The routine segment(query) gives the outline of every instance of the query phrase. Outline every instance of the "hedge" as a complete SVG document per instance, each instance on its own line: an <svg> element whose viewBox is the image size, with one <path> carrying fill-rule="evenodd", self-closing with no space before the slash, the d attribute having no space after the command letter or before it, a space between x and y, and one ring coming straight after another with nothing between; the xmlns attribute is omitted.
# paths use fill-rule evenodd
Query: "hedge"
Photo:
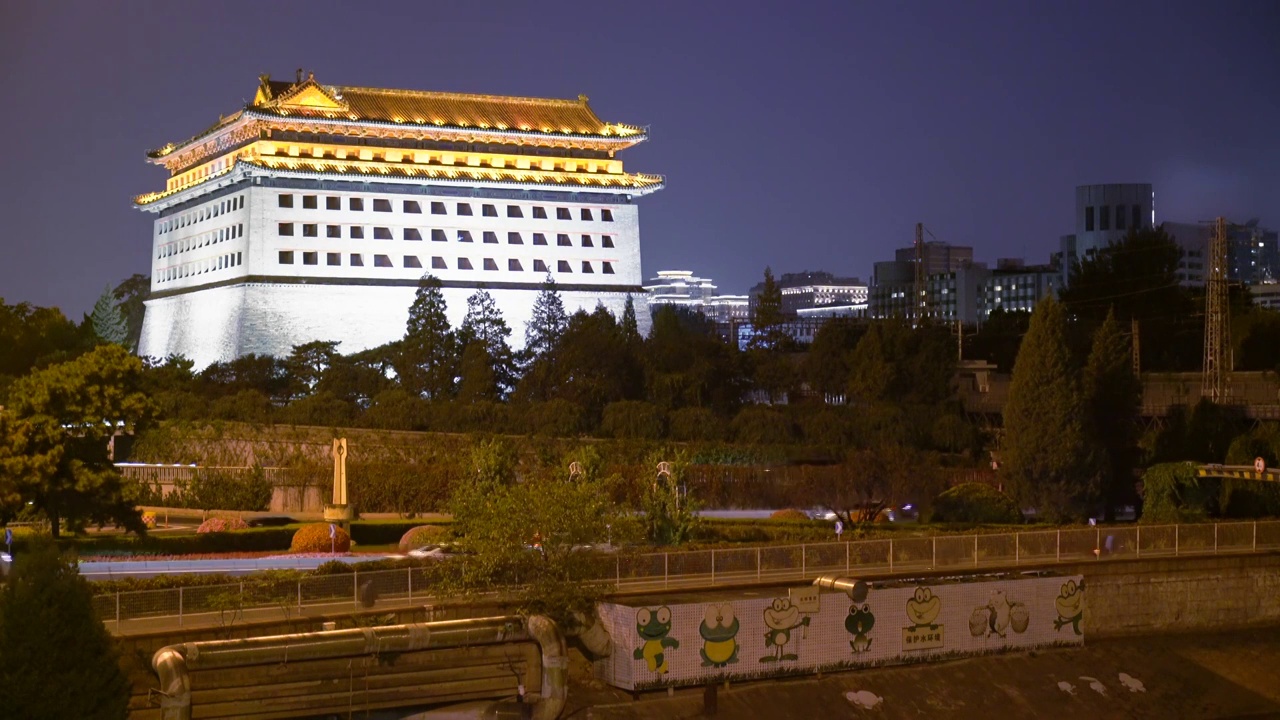
<svg viewBox="0 0 1280 720"><path fill-rule="evenodd" d="M351 524L350 532L351 538L357 545L384 545L397 544L405 534L415 528L425 526L438 526L447 531L448 523L441 521L406 520L399 521L355 522Z"/></svg>
<svg viewBox="0 0 1280 720"><path fill-rule="evenodd" d="M1021 518L1021 514L1015 502L1007 495L995 488L984 484L970 482L957 485L943 492L935 499L930 522L994 524L1006 524L1017 523Z"/></svg>
<svg viewBox="0 0 1280 720"><path fill-rule="evenodd" d="M288 550L295 528L283 527L268 528L252 528L247 530L186 535L102 536L71 538L60 538L59 545L73 546L80 556L107 555L180 555L234 552L264 552ZM25 552L27 544L27 538L16 537L14 544L15 553Z"/></svg>
<svg viewBox="0 0 1280 720"><path fill-rule="evenodd" d="M293 536L289 550L293 553L349 552L351 544L351 538L347 531L338 526L328 523L312 523L299 528Z"/></svg>

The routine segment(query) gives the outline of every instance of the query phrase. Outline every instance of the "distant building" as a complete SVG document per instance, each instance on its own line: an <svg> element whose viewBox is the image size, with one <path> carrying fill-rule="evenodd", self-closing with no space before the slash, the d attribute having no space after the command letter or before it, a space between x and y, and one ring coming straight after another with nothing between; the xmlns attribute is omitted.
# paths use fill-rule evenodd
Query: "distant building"
<svg viewBox="0 0 1280 720"><path fill-rule="evenodd" d="M645 286L651 311L655 311L664 304L687 308L701 313L718 324L727 324L743 322L749 319L749 298L744 295L717 295L717 287L710 279L697 277L690 271L660 271L657 277L648 281Z"/></svg>
<svg viewBox="0 0 1280 720"><path fill-rule="evenodd" d="M984 281L979 292L979 322L985 322L992 312L998 309L1009 311L1032 311L1039 300L1058 291L1061 283L1061 269L1054 264L1029 266L1021 259L1000 259Z"/></svg>
<svg viewBox="0 0 1280 720"><path fill-rule="evenodd" d="M985 265L973 262L973 247L951 245L935 241L923 244L921 258L925 271L925 312L931 317L947 321L959 320L967 324L979 323L979 289L989 273ZM868 313L872 318L912 317L914 313L915 259L915 247L907 247L895 251L895 260L875 263L873 284L869 292Z"/></svg>
<svg viewBox="0 0 1280 720"><path fill-rule="evenodd" d="M1106 184L1077 186L1075 202L1075 234L1063 236L1060 241L1061 268L1064 283L1068 280L1072 269L1080 260L1121 239L1132 229L1149 229L1155 226L1154 194L1152 184Z"/></svg>
<svg viewBox="0 0 1280 720"><path fill-rule="evenodd" d="M1253 219L1243 225L1228 225L1227 277L1229 281L1251 285L1280 281L1280 242L1277 231L1259 227L1258 219ZM1161 226L1177 243L1184 252L1178 268L1178 280L1181 285L1194 287L1203 286L1207 271L1205 261L1214 226L1208 223L1165 222Z"/></svg>
<svg viewBox="0 0 1280 720"><path fill-rule="evenodd" d="M841 278L824 271L806 271L784 274L776 281L781 293L783 315L789 318L809 318L843 316L861 317L866 315L869 289L868 284L857 278ZM765 287L762 281L750 290L750 299L753 306Z"/></svg>
<svg viewBox="0 0 1280 720"><path fill-rule="evenodd" d="M1250 288L1253 299L1254 306L1280 311L1280 282L1272 282L1252 284Z"/></svg>

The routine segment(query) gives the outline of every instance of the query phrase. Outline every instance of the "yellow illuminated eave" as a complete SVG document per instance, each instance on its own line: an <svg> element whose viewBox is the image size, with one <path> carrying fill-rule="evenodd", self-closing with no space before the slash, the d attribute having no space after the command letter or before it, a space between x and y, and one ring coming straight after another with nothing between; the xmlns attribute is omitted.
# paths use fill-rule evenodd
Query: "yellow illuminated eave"
<svg viewBox="0 0 1280 720"><path fill-rule="evenodd" d="M255 160L242 160L236 163L266 169L341 175L364 178L377 177L415 178L420 180L459 181L528 184L569 188L630 188L639 191L660 189L666 181L662 176L638 173L596 174L535 170L486 168L465 166L407 166L402 164L354 160L318 160L288 157L266 157ZM134 198L134 205L143 206L154 203L223 176L234 170L234 165L218 173L207 176L196 182L170 190L139 195Z"/></svg>

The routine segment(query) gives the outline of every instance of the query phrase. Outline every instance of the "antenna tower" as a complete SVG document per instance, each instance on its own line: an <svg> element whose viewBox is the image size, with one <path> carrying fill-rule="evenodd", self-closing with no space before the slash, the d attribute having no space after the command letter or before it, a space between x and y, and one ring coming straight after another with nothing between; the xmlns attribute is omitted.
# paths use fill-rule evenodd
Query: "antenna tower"
<svg viewBox="0 0 1280 720"><path fill-rule="evenodd" d="M1220 216L1215 223L1213 236L1209 246L1206 285L1206 310L1204 356L1201 396L1216 403L1225 402L1229 396L1229 376L1231 371L1228 290L1226 275L1227 250L1226 221Z"/></svg>
<svg viewBox="0 0 1280 720"><path fill-rule="evenodd" d="M913 290L914 297L912 315L917 325L923 322L927 314L926 291L926 280L924 264L924 257L923 236L924 228L922 223L917 223L915 230L915 240L914 244L915 260Z"/></svg>

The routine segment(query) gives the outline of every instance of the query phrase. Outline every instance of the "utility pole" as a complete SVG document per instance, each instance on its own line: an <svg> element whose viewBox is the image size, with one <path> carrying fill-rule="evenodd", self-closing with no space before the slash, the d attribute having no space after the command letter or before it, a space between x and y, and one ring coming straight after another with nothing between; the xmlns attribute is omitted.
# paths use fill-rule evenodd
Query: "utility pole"
<svg viewBox="0 0 1280 720"><path fill-rule="evenodd" d="M923 223L917 223L915 230L915 240L914 244L915 258L913 291L914 295L914 309L913 313L916 325L922 324L927 314L926 289L926 278L924 264L923 232Z"/></svg>
<svg viewBox="0 0 1280 720"><path fill-rule="evenodd" d="M957 342L957 362L963 362L963 320L957 319L955 323Z"/></svg>
<svg viewBox="0 0 1280 720"><path fill-rule="evenodd" d="M1134 376L1140 378L1141 365L1140 360L1140 333L1139 335L1140 326L1137 317L1131 319L1132 357Z"/></svg>
<svg viewBox="0 0 1280 720"><path fill-rule="evenodd" d="M1216 221L1207 257L1205 341L1201 397L1216 403L1223 403L1229 398L1230 360L1230 340L1228 292L1226 273L1227 251L1226 220L1220 216Z"/></svg>

